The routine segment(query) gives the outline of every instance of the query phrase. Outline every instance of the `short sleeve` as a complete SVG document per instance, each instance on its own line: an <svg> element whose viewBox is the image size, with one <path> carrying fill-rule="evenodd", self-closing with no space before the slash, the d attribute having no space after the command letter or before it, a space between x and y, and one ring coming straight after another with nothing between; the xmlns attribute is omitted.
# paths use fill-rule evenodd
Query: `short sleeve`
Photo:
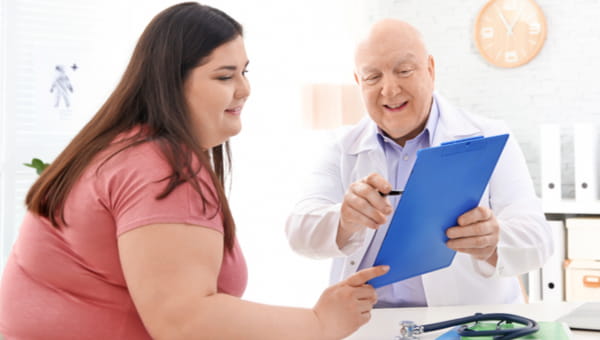
<svg viewBox="0 0 600 340"><path fill-rule="evenodd" d="M111 213L114 219L117 236L140 226L162 223L180 223L207 227L223 233L223 220L215 188L207 169L202 168L198 175L201 194L197 192L190 183L185 182L176 187L166 198L156 199L166 188L171 170L169 165L159 152L155 144L149 142L132 147L120 152L101 166L97 174L96 188L100 201Z"/></svg>

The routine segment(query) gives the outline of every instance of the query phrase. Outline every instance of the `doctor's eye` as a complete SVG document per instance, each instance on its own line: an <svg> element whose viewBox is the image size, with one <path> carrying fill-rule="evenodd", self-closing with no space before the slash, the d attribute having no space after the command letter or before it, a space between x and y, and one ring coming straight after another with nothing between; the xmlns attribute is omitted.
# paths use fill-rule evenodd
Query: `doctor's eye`
<svg viewBox="0 0 600 340"><path fill-rule="evenodd" d="M403 69L405 70L401 70L397 73L401 76L405 77L411 75L414 71L414 69Z"/></svg>
<svg viewBox="0 0 600 340"><path fill-rule="evenodd" d="M368 83L374 83L380 79L381 77L382 76L378 74L376 75L371 75L367 77L364 78L364 81Z"/></svg>

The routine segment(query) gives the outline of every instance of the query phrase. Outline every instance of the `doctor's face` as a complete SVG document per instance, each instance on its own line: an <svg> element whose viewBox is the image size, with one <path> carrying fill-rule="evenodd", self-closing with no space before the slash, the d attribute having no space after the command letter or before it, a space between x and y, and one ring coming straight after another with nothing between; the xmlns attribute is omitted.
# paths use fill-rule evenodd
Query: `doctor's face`
<svg viewBox="0 0 600 340"><path fill-rule="evenodd" d="M431 107L434 84L434 61L432 56L428 55L419 33L409 25L398 21L388 20L375 25L370 35L357 49L355 60L356 65L355 78L360 87L364 103L370 116L380 128L400 145L417 136L423 129L427 121Z"/></svg>
<svg viewBox="0 0 600 340"><path fill-rule="evenodd" d="M200 145L204 148L208 149L223 143L231 137L239 133L241 129L241 122L240 118L244 104L250 93L250 87L246 76L248 61L242 37L239 37L218 47L206 58L205 62L193 69L184 82L184 93L191 116L190 120L197 134Z"/></svg>

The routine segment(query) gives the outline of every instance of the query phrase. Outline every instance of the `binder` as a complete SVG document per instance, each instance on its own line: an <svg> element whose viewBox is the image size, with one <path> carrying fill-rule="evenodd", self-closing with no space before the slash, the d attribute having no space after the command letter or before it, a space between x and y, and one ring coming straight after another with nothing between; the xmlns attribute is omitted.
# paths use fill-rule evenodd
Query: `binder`
<svg viewBox="0 0 600 340"><path fill-rule="evenodd" d="M375 261L374 265L389 265L390 269L387 273L368 282L376 288L449 266L454 258L456 252L446 246L447 238L444 231L448 228L457 225L457 218L464 213L478 206L480 200L508 138L506 134L486 138L476 137L451 142L418 151L416 161L395 211Z"/></svg>
<svg viewBox="0 0 600 340"><path fill-rule="evenodd" d="M554 246L554 252L543 266L542 269L542 299L544 302L555 301L555 302L564 301L564 279L563 262L565 258L565 229L562 221L548 221L552 231Z"/></svg>
<svg viewBox="0 0 600 340"><path fill-rule="evenodd" d="M542 300L542 293L541 289L542 285L541 274L541 268L536 269L531 271L527 274L527 278L528 286L527 284L528 298L528 303L539 302Z"/></svg>
<svg viewBox="0 0 600 340"><path fill-rule="evenodd" d="M541 175L541 192L543 200L548 201L560 201L562 197L561 190L561 134L560 125L556 124L545 124L540 126L540 153L541 157L540 161Z"/></svg>
<svg viewBox="0 0 600 340"><path fill-rule="evenodd" d="M596 126L590 123L574 124L574 162L575 184L575 200L581 202L589 202L594 201L598 198L597 177L598 177L597 160L598 142L597 135Z"/></svg>

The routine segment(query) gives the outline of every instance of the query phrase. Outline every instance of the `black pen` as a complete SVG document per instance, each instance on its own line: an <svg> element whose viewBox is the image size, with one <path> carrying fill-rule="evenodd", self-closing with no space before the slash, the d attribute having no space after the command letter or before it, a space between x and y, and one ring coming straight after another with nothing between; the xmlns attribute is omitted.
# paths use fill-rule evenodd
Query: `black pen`
<svg viewBox="0 0 600 340"><path fill-rule="evenodd" d="M386 193L379 192L380 195L385 197L386 196L395 196L400 195L404 192L401 190L391 190L390 192Z"/></svg>

